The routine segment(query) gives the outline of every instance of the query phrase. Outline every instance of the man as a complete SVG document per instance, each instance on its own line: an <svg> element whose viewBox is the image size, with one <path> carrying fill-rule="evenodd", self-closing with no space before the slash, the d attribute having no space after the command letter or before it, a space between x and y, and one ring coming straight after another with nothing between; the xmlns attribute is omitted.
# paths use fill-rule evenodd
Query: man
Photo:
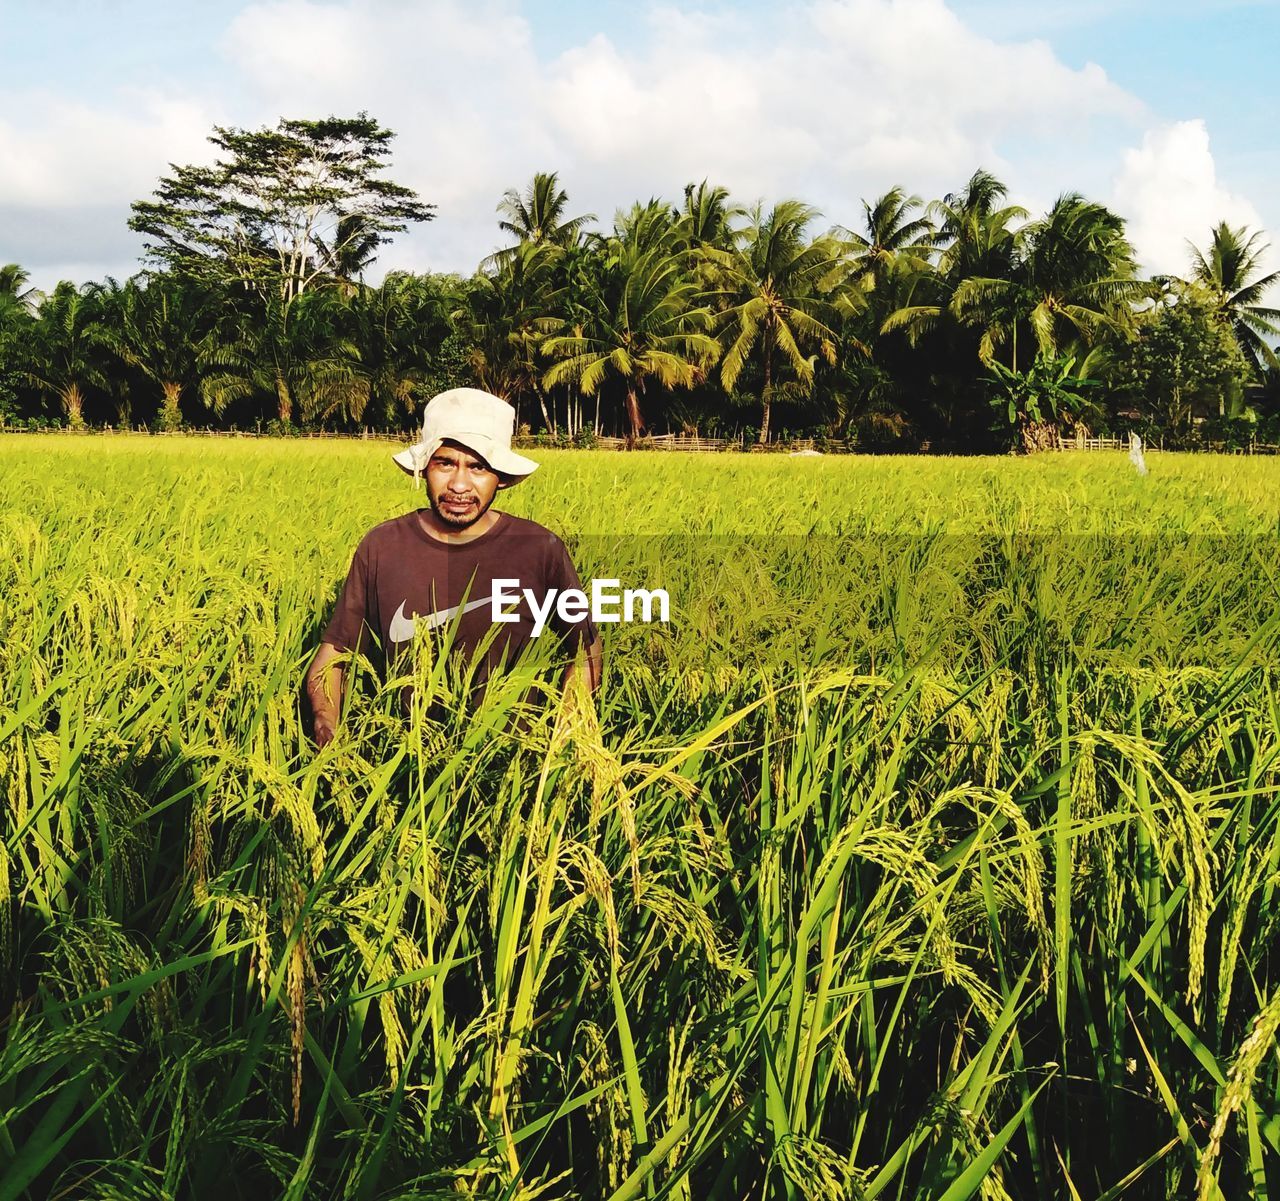
<svg viewBox="0 0 1280 1201"><path fill-rule="evenodd" d="M429 508L418 509L374 527L360 542L337 604L306 677L313 714L315 742L322 747L331 740L339 720L343 673L335 661L343 652L379 650L388 663L426 629L454 628L453 651L472 655L483 646L480 677L521 654L539 628L524 598L517 609L494 612L493 580L505 580L505 596L531 590L538 598L581 586L563 542L543 526L490 508L498 491L525 480L539 465L511 450L515 411L502 399L473 388L456 388L433 397L425 409L421 441L392 458L417 481L425 475ZM572 624L555 617L547 625L572 654L565 683L579 670L592 690L600 686L602 642L589 618Z"/></svg>

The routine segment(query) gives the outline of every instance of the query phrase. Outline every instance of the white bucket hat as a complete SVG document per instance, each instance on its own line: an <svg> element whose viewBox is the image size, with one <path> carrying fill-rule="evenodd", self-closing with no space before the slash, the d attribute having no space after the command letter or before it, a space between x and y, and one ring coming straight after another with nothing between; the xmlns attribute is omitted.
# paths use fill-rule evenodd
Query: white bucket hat
<svg viewBox="0 0 1280 1201"><path fill-rule="evenodd" d="M396 464L415 477L415 485L433 454L446 439L457 442L481 457L494 471L507 478L498 486L503 487L520 481L538 468L536 462L513 452L510 445L516 413L510 404L498 397L478 389L462 387L439 393L425 407L421 441L392 456Z"/></svg>

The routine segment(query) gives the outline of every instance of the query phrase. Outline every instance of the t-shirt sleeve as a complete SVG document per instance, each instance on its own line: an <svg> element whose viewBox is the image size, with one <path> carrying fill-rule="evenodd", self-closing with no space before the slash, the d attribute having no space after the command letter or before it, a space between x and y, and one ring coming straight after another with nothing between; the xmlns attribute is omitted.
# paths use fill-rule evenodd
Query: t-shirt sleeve
<svg viewBox="0 0 1280 1201"><path fill-rule="evenodd" d="M370 620L368 602L371 595L367 546L363 541L356 551L333 613L321 637L321 641L331 644L343 651L358 650L365 625Z"/></svg>
<svg viewBox="0 0 1280 1201"><path fill-rule="evenodd" d="M559 538L553 537L551 541L547 571L547 587L557 589L557 595L566 590L582 590L580 579L567 549ZM588 647L595 641L598 631L588 612L579 622L566 622L560 618L557 604L547 622L558 634L567 650L574 654L580 647Z"/></svg>

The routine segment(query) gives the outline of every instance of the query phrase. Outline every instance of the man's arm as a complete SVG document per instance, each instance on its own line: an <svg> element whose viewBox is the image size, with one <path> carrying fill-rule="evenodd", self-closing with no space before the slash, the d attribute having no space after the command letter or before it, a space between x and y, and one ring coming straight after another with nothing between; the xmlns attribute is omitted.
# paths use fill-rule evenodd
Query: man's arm
<svg viewBox="0 0 1280 1201"><path fill-rule="evenodd" d="M333 662L343 653L336 645L322 641L308 670L306 681L306 689L313 715L313 735L318 747L323 748L333 738L340 719L344 674L342 667Z"/></svg>
<svg viewBox="0 0 1280 1201"><path fill-rule="evenodd" d="M594 693L598 691L602 677L602 642L598 633L590 646L580 647L577 654L566 670L563 683L565 688L577 677L580 671L585 672L584 677L590 692Z"/></svg>
<svg viewBox="0 0 1280 1201"><path fill-rule="evenodd" d="M307 673L305 687L312 710L314 738L319 747L325 746L333 737L340 720L343 695L344 671L334 661L348 648L359 649L368 612L368 565L370 540L367 534L357 548L338 598L333 615L321 635L321 643Z"/></svg>

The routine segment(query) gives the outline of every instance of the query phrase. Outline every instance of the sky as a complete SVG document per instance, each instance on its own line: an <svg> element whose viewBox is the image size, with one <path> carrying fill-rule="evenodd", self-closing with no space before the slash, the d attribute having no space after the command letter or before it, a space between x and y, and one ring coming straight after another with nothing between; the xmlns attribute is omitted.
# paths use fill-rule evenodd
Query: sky
<svg viewBox="0 0 1280 1201"><path fill-rule="evenodd" d="M1189 239L1203 246L1218 220L1280 234L1280 161L1270 123L1280 98L1271 59L1280 40L1280 0L1079 0L1032 5L1004 0L667 0L256 0L250 3L137 0L0 1L0 262L20 262L46 290L59 279L125 278L140 268L141 240L127 228L131 201L148 197L173 163L211 162L213 126L263 127L281 118L367 113L396 132L388 175L436 205L436 217L383 247L378 268L469 272L503 241L495 209L506 188L523 189L536 171L557 171L574 213L591 212L607 227L615 211L656 195L678 202L686 183L708 179L746 204L795 196L821 209L820 226L859 226L863 202L899 184L927 200L957 189L981 166L1008 183L1011 200L1039 214L1065 191L1078 191L1119 211L1147 271L1186 272Z"/></svg>

